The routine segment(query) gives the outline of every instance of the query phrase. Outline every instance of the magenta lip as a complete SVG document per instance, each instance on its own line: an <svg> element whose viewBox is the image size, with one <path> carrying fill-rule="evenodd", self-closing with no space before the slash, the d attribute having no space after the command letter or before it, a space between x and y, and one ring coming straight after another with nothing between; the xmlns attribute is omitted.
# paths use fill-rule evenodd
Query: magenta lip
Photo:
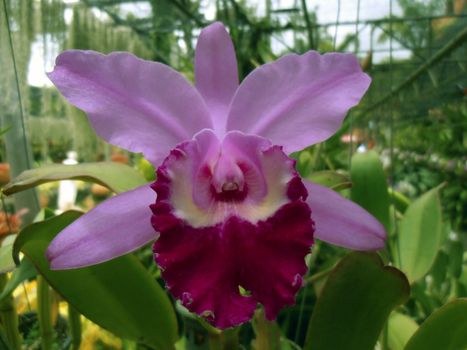
<svg viewBox="0 0 467 350"><path fill-rule="evenodd" d="M305 200L308 193L297 173L291 167L293 174L292 178L286 185L286 192L289 202L280 207L267 219L252 223L232 213L226 216L223 222L204 227L194 227L188 222L178 217L170 200L172 183L168 175L171 162L178 162L181 152L172 152L158 171L158 180L151 186L157 193L157 202L150 206L153 213L151 223L161 235L153 247L154 259L161 269L161 274L166 283L168 290L189 310L203 317L215 326L221 328L232 327L247 321L251 318L259 302L263 305L268 319L274 319L284 306L294 304L296 295L302 284L302 277L306 272L305 256L310 252L310 248L313 243L314 224L311 218L311 211ZM240 202L246 200L249 194L249 185L246 181L243 188L219 192L210 184L209 192L214 202ZM209 177L210 173L201 165L199 174ZM268 152L283 152L279 147L271 147ZM241 293L240 285L248 293Z"/></svg>

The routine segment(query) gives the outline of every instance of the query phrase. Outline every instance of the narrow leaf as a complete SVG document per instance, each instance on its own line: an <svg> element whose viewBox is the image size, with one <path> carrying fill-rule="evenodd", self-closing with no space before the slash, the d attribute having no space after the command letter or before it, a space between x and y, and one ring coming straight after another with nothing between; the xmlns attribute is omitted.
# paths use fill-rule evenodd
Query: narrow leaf
<svg viewBox="0 0 467 350"><path fill-rule="evenodd" d="M0 303L7 297L23 282L37 275L36 270L33 265L28 258L23 258L18 268L14 270L12 276L8 281L4 289L0 295ZM12 254L10 249L10 256Z"/></svg>
<svg viewBox="0 0 467 350"><path fill-rule="evenodd" d="M111 190L118 193L138 187L146 182L142 175L131 167L120 163L110 162L101 162L97 163L83 163L75 165L70 165L56 164L44 166L36 169L27 170L23 172L4 187L3 192L8 195L34 187L44 183L68 179L73 179L97 183L107 187Z"/></svg>
<svg viewBox="0 0 467 350"><path fill-rule="evenodd" d="M317 171L319 172L314 172L305 177L309 180L313 182L333 189L338 190L345 188L350 188L351 186L350 178L346 175L333 171Z"/></svg>

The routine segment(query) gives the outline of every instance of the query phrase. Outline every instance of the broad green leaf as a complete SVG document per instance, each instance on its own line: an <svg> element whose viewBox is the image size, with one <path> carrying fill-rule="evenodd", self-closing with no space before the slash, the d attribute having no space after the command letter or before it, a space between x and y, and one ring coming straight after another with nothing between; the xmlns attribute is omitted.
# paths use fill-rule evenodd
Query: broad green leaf
<svg viewBox="0 0 467 350"><path fill-rule="evenodd" d="M418 329L418 325L414 320L407 316L401 313L393 312L390 316L388 322L388 341L389 349L394 350L403 350L408 341L417 330Z"/></svg>
<svg viewBox="0 0 467 350"><path fill-rule="evenodd" d="M382 163L379 158L377 153L373 151L363 153L357 153L352 157L351 168L351 178L352 184L351 195L351 199L372 214L388 229L389 227L389 199L386 178Z"/></svg>
<svg viewBox="0 0 467 350"><path fill-rule="evenodd" d="M314 172L305 177L309 180L313 182L333 189L338 190L345 188L350 188L351 184L350 180L348 176L334 171L321 171L317 172Z"/></svg>
<svg viewBox="0 0 467 350"><path fill-rule="evenodd" d="M406 278L403 273L395 268L383 265L381 258L375 253L353 252L342 259L330 275L313 311L304 348L306 350L334 350L338 349L355 350L372 350L374 347L385 322L393 309L408 299L410 287Z"/></svg>
<svg viewBox="0 0 467 350"><path fill-rule="evenodd" d="M429 316L409 341L404 350L463 350L467 349L467 299L458 299L445 305Z"/></svg>
<svg viewBox="0 0 467 350"><path fill-rule="evenodd" d="M97 163L83 163L75 165L70 165L56 164L44 166L36 169L27 170L23 172L4 187L3 192L8 195L18 192L49 182L68 179L73 179L97 183L107 187L111 190L117 193L127 191L144 184L146 181L136 170L124 164L112 162L101 162Z"/></svg>
<svg viewBox="0 0 467 350"><path fill-rule="evenodd" d="M174 310L166 293L144 268L140 262L132 255L126 255L101 264L85 268L60 271L51 271L48 266L48 262L45 257L45 251L51 240L64 228L80 216L80 212L70 211L59 216L40 222L32 224L21 231L15 243L14 252L21 250L34 264L38 270L47 280L51 286L81 314L120 337L138 341L160 349L172 349L177 338L177 325Z"/></svg>
<svg viewBox="0 0 467 350"><path fill-rule="evenodd" d="M407 209L404 216L399 225L398 244L400 259L395 259L396 262L401 262L399 268L405 273L411 283L423 277L431 268L434 262L439 249L443 231L442 218L442 211L439 196L440 187L436 187L423 195L412 203Z"/></svg>
<svg viewBox="0 0 467 350"><path fill-rule="evenodd" d="M22 260L18 268L14 270L12 275L0 295L0 303L7 297L23 282L37 275L36 269L35 269L33 264L31 263L29 259L25 257ZM13 254L10 250L10 256Z"/></svg>

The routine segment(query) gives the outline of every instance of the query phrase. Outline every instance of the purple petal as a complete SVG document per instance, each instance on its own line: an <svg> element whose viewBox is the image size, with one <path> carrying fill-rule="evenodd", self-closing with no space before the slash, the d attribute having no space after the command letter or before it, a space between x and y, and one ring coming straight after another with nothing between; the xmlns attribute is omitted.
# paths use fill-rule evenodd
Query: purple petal
<svg viewBox="0 0 467 350"><path fill-rule="evenodd" d="M312 211L312 217L315 223L315 238L340 246L356 250L375 250L384 248L386 237L386 231L381 223L364 209L353 202L343 197L331 189L303 180L309 194L307 201Z"/></svg>
<svg viewBox="0 0 467 350"><path fill-rule="evenodd" d="M157 238L158 234L153 229L150 222L151 212L148 206L155 201L156 195L148 184L115 196L102 203L64 229L50 244L46 253L52 269L65 269L82 267L100 263L128 253Z"/></svg>
<svg viewBox="0 0 467 350"><path fill-rule="evenodd" d="M238 86L238 77L237 64L234 47L230 37L223 25L220 22L216 22L203 29L198 39L195 55L195 77L196 87L203 97L211 113L215 129L224 132L227 115L227 109Z"/></svg>
<svg viewBox="0 0 467 350"><path fill-rule="evenodd" d="M181 74L165 65L140 59L131 54L118 52L105 55L91 51L70 50L59 55L53 72L49 73L49 77L65 97L73 104L87 113L91 123L99 135L109 142L134 152L143 152L145 157L157 166L172 148L181 141L189 139L199 130L212 127L209 113L200 95Z"/></svg>
<svg viewBox="0 0 467 350"><path fill-rule="evenodd" d="M367 89L370 83L370 78L363 73L356 57L351 54L333 53L321 55L313 50L303 55L291 55L285 56L272 63L264 65L253 71L241 84L232 102L227 122L227 130L239 130L246 133L259 135L269 139L275 144L282 145L288 153L300 150L312 144L320 142L332 136L339 128L349 108L357 104Z"/></svg>

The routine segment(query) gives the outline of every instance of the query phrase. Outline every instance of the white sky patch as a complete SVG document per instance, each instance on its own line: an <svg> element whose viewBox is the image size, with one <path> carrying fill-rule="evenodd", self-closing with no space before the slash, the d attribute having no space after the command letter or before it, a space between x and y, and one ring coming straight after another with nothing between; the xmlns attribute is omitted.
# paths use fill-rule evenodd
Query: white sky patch
<svg viewBox="0 0 467 350"><path fill-rule="evenodd" d="M216 12L215 1L211 1L213 0L209 1L205 1L207 2L201 4L201 8L206 19L206 20L210 21L214 21L215 20Z"/></svg>
<svg viewBox="0 0 467 350"><path fill-rule="evenodd" d="M121 5L120 6L120 16L121 14L123 18L130 14L137 18L141 18L148 17L152 14L152 9L148 1L141 1L139 2L125 3Z"/></svg>
<svg viewBox="0 0 467 350"><path fill-rule="evenodd" d="M47 46L47 55L45 55L43 37L39 35L32 44L31 57L28 68L28 79L29 85L40 87L53 85L51 81L50 81L45 73L53 70L55 58L59 52L59 48L58 44L51 40L49 36L46 37Z"/></svg>

